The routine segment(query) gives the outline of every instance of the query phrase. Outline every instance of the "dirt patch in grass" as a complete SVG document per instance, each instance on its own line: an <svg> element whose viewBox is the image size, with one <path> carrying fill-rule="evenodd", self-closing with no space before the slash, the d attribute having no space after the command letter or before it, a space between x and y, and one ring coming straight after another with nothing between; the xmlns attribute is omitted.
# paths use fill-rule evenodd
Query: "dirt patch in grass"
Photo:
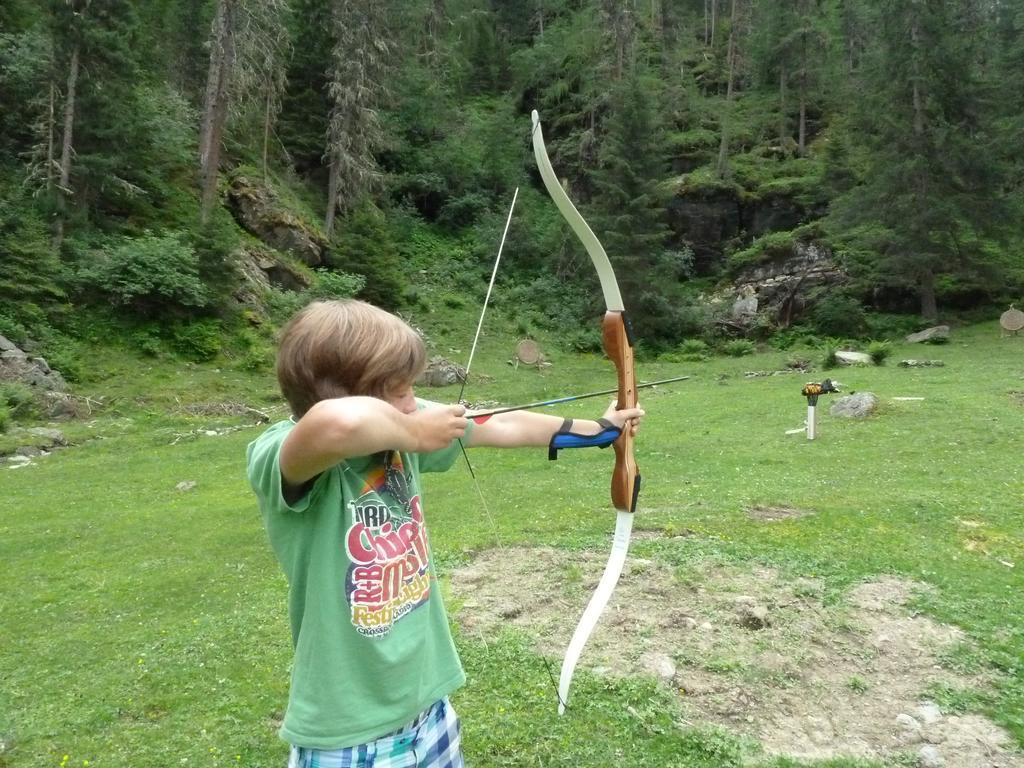
<svg viewBox="0 0 1024 768"><path fill-rule="evenodd" d="M906 603L923 585L887 578L855 586L839 602L825 602L823 585L814 579L785 580L773 569L708 567L680 572L659 562L631 557L611 601L579 664L596 674L654 676L679 696L682 726L715 724L760 741L767 754L809 759L860 757L888 763L902 758L925 766L940 758L948 768L1024 768L1024 760L1007 733L981 716L949 713L927 698L928 689L983 690L989 681L949 670L940 661L966 640L958 629L911 613ZM467 635L488 638L511 624L537 637L538 652L558 661L600 575L605 556L540 548L490 550L451 574L457 621Z"/></svg>
<svg viewBox="0 0 1024 768"><path fill-rule="evenodd" d="M756 505L745 509L746 514L752 519L767 522L772 522L805 517L815 513L808 510L803 510L785 506L774 506Z"/></svg>

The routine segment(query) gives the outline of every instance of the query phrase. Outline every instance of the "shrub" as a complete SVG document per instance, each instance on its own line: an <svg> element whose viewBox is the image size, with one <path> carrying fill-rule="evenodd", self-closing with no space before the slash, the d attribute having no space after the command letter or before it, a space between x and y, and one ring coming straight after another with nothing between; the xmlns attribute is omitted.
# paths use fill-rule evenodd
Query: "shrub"
<svg viewBox="0 0 1024 768"><path fill-rule="evenodd" d="M313 283L305 293L309 300L318 299L328 299L351 298L360 292L366 284L366 278L361 275L353 274L338 270L314 269L315 278Z"/></svg>
<svg viewBox="0 0 1024 768"><path fill-rule="evenodd" d="M822 367L827 370L835 368L839 365L837 354L842 343L836 339L828 339L823 346L824 355L822 361Z"/></svg>
<svg viewBox="0 0 1024 768"><path fill-rule="evenodd" d="M859 337L867 327L866 320L866 313L860 301L850 295L842 293L829 293L822 298L812 312L812 319L815 327L819 333L829 336Z"/></svg>
<svg viewBox="0 0 1024 768"><path fill-rule="evenodd" d="M709 354L709 348L706 342L700 339L687 339L680 345L680 350L683 354L692 355L701 355L705 356Z"/></svg>
<svg viewBox="0 0 1024 768"><path fill-rule="evenodd" d="M891 345L888 341L876 341L869 342L866 351L876 366L883 365L892 352Z"/></svg>
<svg viewBox="0 0 1024 768"><path fill-rule="evenodd" d="M7 406L1 403L0 404L0 433L6 432L11 421L11 415Z"/></svg>
<svg viewBox="0 0 1024 768"><path fill-rule="evenodd" d="M143 237L122 240L113 248L90 255L90 260L79 268L77 276L80 286L108 298L118 305L129 306L145 316L159 316L169 305L191 309L207 306L209 294L199 275L199 259L194 249L186 244L182 235L173 233L157 236L147 232Z"/></svg>
<svg viewBox="0 0 1024 768"><path fill-rule="evenodd" d="M408 286L405 264L392 240L382 213L371 204L365 203L350 214L343 224L342 232L336 237L334 253L328 253L328 263L332 267L362 276L365 281L359 292L359 297L389 311L394 311L399 307Z"/></svg>
<svg viewBox="0 0 1024 768"><path fill-rule="evenodd" d="M755 350L755 346L753 342L745 339L735 339L726 343L723 347L723 351L728 355L734 357L740 357L752 354Z"/></svg>
<svg viewBox="0 0 1024 768"><path fill-rule="evenodd" d="M221 337L222 329L216 320L206 319L177 325L172 331L172 342L175 350L189 359L198 362L202 362L212 360L220 353L222 344Z"/></svg>
<svg viewBox="0 0 1024 768"><path fill-rule="evenodd" d="M26 385L16 382L0 383L0 408L5 409L9 417L27 418L36 415L36 401L33 391Z"/></svg>

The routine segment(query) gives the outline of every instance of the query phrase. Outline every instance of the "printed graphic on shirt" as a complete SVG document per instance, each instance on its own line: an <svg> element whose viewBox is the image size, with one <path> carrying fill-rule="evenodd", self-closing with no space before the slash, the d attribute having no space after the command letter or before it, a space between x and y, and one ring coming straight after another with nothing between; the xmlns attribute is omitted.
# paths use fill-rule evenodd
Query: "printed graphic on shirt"
<svg viewBox="0 0 1024 768"><path fill-rule="evenodd" d="M429 555L419 495L409 496L410 480L405 473L400 454L388 454L380 466L366 474L367 481L359 498L349 503L353 522L347 533L344 545L351 562L346 590L350 606L352 624L359 633L369 637L387 636L395 623L428 600L430 589Z"/></svg>

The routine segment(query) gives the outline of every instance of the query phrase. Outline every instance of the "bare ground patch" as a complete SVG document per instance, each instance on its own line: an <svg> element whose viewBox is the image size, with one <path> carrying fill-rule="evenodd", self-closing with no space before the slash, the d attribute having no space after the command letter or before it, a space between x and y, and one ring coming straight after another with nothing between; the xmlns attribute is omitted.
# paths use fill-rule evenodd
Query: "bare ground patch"
<svg viewBox="0 0 1024 768"><path fill-rule="evenodd" d="M786 506L778 506L756 505L745 509L746 513L751 519L768 522L773 522L791 519L796 519L808 516L813 514L813 512Z"/></svg>
<svg viewBox="0 0 1024 768"><path fill-rule="evenodd" d="M965 640L959 629L910 614L905 603L923 585L888 578L856 586L839 605L825 605L822 584L810 579L786 581L773 570L709 567L680 574L658 562L630 557L618 587L579 664L598 674L655 676L679 696L684 725L715 724L759 740L768 754L810 759L859 756L885 762L901 755L916 755L922 766L937 758L948 768L1024 768L1024 759L1007 733L981 716L948 714L924 697L929 685L944 685L956 689L979 689L987 682L942 668L940 656ZM465 633L487 638L511 624L537 637L538 652L559 659L605 563L602 554L572 553L546 548L492 549L451 574L453 594L462 602L456 616Z"/></svg>

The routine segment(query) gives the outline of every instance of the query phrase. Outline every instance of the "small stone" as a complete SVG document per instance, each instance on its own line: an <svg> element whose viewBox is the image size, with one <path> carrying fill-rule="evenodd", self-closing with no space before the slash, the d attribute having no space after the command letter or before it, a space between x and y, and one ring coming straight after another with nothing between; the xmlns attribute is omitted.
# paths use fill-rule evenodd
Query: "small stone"
<svg viewBox="0 0 1024 768"><path fill-rule="evenodd" d="M186 492L194 489L197 485L197 481L183 481L178 483L175 487L176 490L180 492Z"/></svg>
<svg viewBox="0 0 1024 768"><path fill-rule="evenodd" d="M640 660L641 667L646 671L661 680L666 682L674 679L677 669L675 663L667 654L655 652L643 654Z"/></svg>
<svg viewBox="0 0 1024 768"><path fill-rule="evenodd" d="M921 725L914 717L906 713L900 713L896 718L897 724L904 728L911 729L920 729Z"/></svg>
<svg viewBox="0 0 1024 768"><path fill-rule="evenodd" d="M917 710L917 714L921 721L926 725L930 725L939 721L942 717L941 709L933 702L928 701L921 704Z"/></svg>
<svg viewBox="0 0 1024 768"><path fill-rule="evenodd" d="M523 610L520 605L513 603L507 603L500 605L497 609L497 614L504 619L513 619L518 617L522 614Z"/></svg>
<svg viewBox="0 0 1024 768"><path fill-rule="evenodd" d="M896 722L899 727L899 731L896 736L896 741L902 745L909 745L919 743L923 741L922 728L919 722L909 714L901 713L896 718Z"/></svg>
<svg viewBox="0 0 1024 768"><path fill-rule="evenodd" d="M945 765L945 761L941 753L936 747L929 745L921 748L918 754L918 764L920 768L943 768Z"/></svg>
<svg viewBox="0 0 1024 768"><path fill-rule="evenodd" d="M752 606L744 605L737 610L737 617L740 624L748 629L759 630L768 626L769 622L767 608L757 605Z"/></svg>

